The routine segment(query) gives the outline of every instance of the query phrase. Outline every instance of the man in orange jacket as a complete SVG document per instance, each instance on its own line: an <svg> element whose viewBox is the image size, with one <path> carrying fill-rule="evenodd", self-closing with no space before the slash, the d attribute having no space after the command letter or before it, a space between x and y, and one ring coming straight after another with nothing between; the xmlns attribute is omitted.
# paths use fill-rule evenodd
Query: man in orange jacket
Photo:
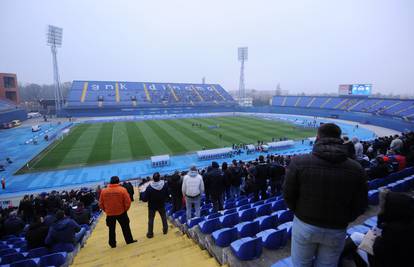
<svg viewBox="0 0 414 267"><path fill-rule="evenodd" d="M106 223L109 229L109 244L111 248L116 248L116 232L115 234L116 220L121 226L125 241L128 244L136 242L138 240L134 240L132 236L129 224L129 218L127 214L128 209L130 208L131 202L129 195L126 189L119 184L119 177L113 176L110 181L110 183L107 188L103 189L100 195L99 204L100 208L107 214Z"/></svg>

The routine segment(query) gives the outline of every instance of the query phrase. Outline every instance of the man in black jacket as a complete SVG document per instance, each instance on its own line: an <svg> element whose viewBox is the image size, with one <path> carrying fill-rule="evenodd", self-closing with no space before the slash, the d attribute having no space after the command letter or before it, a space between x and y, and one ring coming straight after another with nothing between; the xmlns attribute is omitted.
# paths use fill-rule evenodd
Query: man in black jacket
<svg viewBox="0 0 414 267"><path fill-rule="evenodd" d="M172 197L172 204L173 206L172 211L173 213L182 209L182 203L183 199L182 190L182 179L179 172L175 170L175 173L169 178L168 183L170 193Z"/></svg>
<svg viewBox="0 0 414 267"><path fill-rule="evenodd" d="M347 225L363 213L367 206L367 177L361 166L355 161L348 157L348 152L341 139L341 129L333 123L326 123L319 127L316 141L311 154L294 157L287 169L283 191L285 201L287 205L295 214L292 230L292 244L291 251L293 266L312 266L312 261L315 266L336 266L344 245Z"/></svg>
<svg viewBox="0 0 414 267"><path fill-rule="evenodd" d="M210 195L214 210L216 211L223 210L223 195L225 188L225 183L223 175L219 168L219 164L217 162L213 161L211 167L207 173L206 174L206 180L208 185L210 189Z"/></svg>
<svg viewBox="0 0 414 267"><path fill-rule="evenodd" d="M134 190L133 186L130 182L126 181L124 183L123 181L123 186L127 191L129 195L132 202L134 201Z"/></svg>
<svg viewBox="0 0 414 267"><path fill-rule="evenodd" d="M167 234L168 230L168 226L166 217L165 206L165 202L168 196L168 185L163 181L165 180L160 180L160 175L157 171L153 176L153 181L149 184L144 193L142 199L144 202L148 202L148 227L147 238L153 238L153 226L155 214L158 211L162 220L163 228L163 233Z"/></svg>
<svg viewBox="0 0 414 267"><path fill-rule="evenodd" d="M271 193L273 196L278 195L280 194L282 185L282 181L285 174L285 167L281 165L277 162L277 158L272 156L271 158L272 162L269 166L269 173L271 189Z"/></svg>
<svg viewBox="0 0 414 267"><path fill-rule="evenodd" d="M264 161L264 159L263 155L260 155L258 164L255 168L255 198L257 202L259 199L259 192L261 196L261 200L263 200L267 198L267 192L266 194L267 188L267 180L269 177L269 168L268 164Z"/></svg>

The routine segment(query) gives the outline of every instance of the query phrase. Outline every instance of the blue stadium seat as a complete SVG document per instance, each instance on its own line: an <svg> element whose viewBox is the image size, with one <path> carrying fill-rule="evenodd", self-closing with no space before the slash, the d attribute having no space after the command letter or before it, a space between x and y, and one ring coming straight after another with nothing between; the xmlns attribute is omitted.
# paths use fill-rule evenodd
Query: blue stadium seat
<svg viewBox="0 0 414 267"><path fill-rule="evenodd" d="M238 207L248 204L248 199L246 198L242 198L244 199L239 200L236 202L236 206Z"/></svg>
<svg viewBox="0 0 414 267"><path fill-rule="evenodd" d="M251 208L251 204L245 204L245 205L238 207L237 210L240 211L245 210Z"/></svg>
<svg viewBox="0 0 414 267"><path fill-rule="evenodd" d="M14 262L10 264L10 267L36 267L38 266L37 262L33 259L26 259L28 260L23 260Z"/></svg>
<svg viewBox="0 0 414 267"><path fill-rule="evenodd" d="M5 248L7 249L0 250L0 257L1 257L8 254L16 253L16 250L11 248Z"/></svg>
<svg viewBox="0 0 414 267"><path fill-rule="evenodd" d="M185 214L186 214L186 211L184 210L179 210L181 211L176 211L176 212L172 214L172 218L175 219L176 219Z"/></svg>
<svg viewBox="0 0 414 267"><path fill-rule="evenodd" d="M258 201L254 203L253 203L252 207L256 207L261 205L264 204L264 200L259 200L261 201Z"/></svg>
<svg viewBox="0 0 414 267"><path fill-rule="evenodd" d="M277 249L285 246L287 242L287 233L286 229L274 230L276 229L270 229L260 232L256 235L257 237L261 238L262 243L263 247L264 247L268 249Z"/></svg>
<svg viewBox="0 0 414 267"><path fill-rule="evenodd" d="M209 209L213 207L212 203L210 203L202 205L201 209L208 208Z"/></svg>
<svg viewBox="0 0 414 267"><path fill-rule="evenodd" d="M289 210L278 210L280 211L273 212L272 215L275 215L275 213L278 217L278 223L280 224L294 220L293 219L293 215L294 217L293 211Z"/></svg>
<svg viewBox="0 0 414 267"><path fill-rule="evenodd" d="M9 254L1 256L1 260L0 264L2 265L9 264L13 262L20 261L25 259L24 255L21 253L11 253L13 254Z"/></svg>
<svg viewBox="0 0 414 267"><path fill-rule="evenodd" d="M375 226L377 226L377 222L378 218L377 216L372 216L374 217L371 217L364 221L364 225L365 225L371 228Z"/></svg>
<svg viewBox="0 0 414 267"><path fill-rule="evenodd" d="M272 204L268 203L267 204L263 204L259 206L256 207L257 216L260 216L267 215L271 214L272 210Z"/></svg>
<svg viewBox="0 0 414 267"><path fill-rule="evenodd" d="M200 228L200 231L204 234L210 234L215 231L221 228L221 226L219 218L212 218L214 219L209 219L201 222L198 224Z"/></svg>
<svg viewBox="0 0 414 267"><path fill-rule="evenodd" d="M278 200L272 203L272 209L273 211L284 210L287 208L285 203L284 200Z"/></svg>
<svg viewBox="0 0 414 267"><path fill-rule="evenodd" d="M13 248L18 248L23 247L27 245L27 242L25 241L17 241L12 244Z"/></svg>
<svg viewBox="0 0 414 267"><path fill-rule="evenodd" d="M253 196L249 197L248 198L248 202L249 204L253 204L255 201L255 197Z"/></svg>
<svg viewBox="0 0 414 267"><path fill-rule="evenodd" d="M224 215L225 215L237 212L237 208L230 208L232 209L228 209L224 211Z"/></svg>
<svg viewBox="0 0 414 267"><path fill-rule="evenodd" d="M231 249L232 251L239 260L247 261L248 260L252 260L256 258L261 257L260 256L262 252L262 246L261 239L259 238L246 237L235 241L230 244Z"/></svg>
<svg viewBox="0 0 414 267"><path fill-rule="evenodd" d="M238 213L236 212L233 213L224 215L220 217L219 217L222 227L232 227L238 223L239 221Z"/></svg>
<svg viewBox="0 0 414 267"><path fill-rule="evenodd" d="M231 201L228 202L224 204L224 209L231 209L236 208L236 202L234 201L229 202Z"/></svg>
<svg viewBox="0 0 414 267"><path fill-rule="evenodd" d="M276 195L275 197L274 195L274 197L269 198L264 201L264 203L270 203L278 200Z"/></svg>
<svg viewBox="0 0 414 267"><path fill-rule="evenodd" d="M205 218L203 217L197 217L190 219L187 223L187 227L190 228L192 228L199 223L205 220Z"/></svg>
<svg viewBox="0 0 414 267"><path fill-rule="evenodd" d="M368 201L369 205L378 205L379 203L379 190L375 189L376 190L372 190L368 191Z"/></svg>
<svg viewBox="0 0 414 267"><path fill-rule="evenodd" d="M226 247L230 245L233 241L237 240L238 236L238 232L236 227L231 227L233 228L224 228L217 230L212 233L212 237L216 245L220 247Z"/></svg>
<svg viewBox="0 0 414 267"><path fill-rule="evenodd" d="M280 260L272 265L270 266L273 267L294 267L293 263L292 262L291 257L286 257L288 258L285 258L281 260Z"/></svg>
<svg viewBox="0 0 414 267"><path fill-rule="evenodd" d="M244 237L253 236L257 234L260 230L259 223L258 221L252 221L250 222L242 222L234 226L238 229L237 230L239 235L239 237Z"/></svg>
<svg viewBox="0 0 414 267"><path fill-rule="evenodd" d="M64 252L59 252L61 253L56 253L41 257L39 263L39 267L48 266L60 266L66 263L67 254Z"/></svg>
<svg viewBox="0 0 414 267"><path fill-rule="evenodd" d="M179 216L178 220L180 223L181 224L185 224L187 220L186 218L186 214L182 214L184 215Z"/></svg>
<svg viewBox="0 0 414 267"><path fill-rule="evenodd" d="M239 216L239 221L243 222L248 221L252 221L255 217L256 219L257 214L256 212L256 208L248 208L250 209L243 210L238 212Z"/></svg>
<svg viewBox="0 0 414 267"><path fill-rule="evenodd" d="M206 215L206 219L210 219L217 218L221 216L222 216L222 214L217 212L215 213L213 213L207 216Z"/></svg>
<svg viewBox="0 0 414 267"><path fill-rule="evenodd" d="M262 231L273 228L276 228L278 223L278 216L276 215L266 215L258 217L253 221L258 221L259 223L260 231Z"/></svg>
<svg viewBox="0 0 414 267"><path fill-rule="evenodd" d="M290 222L286 222L282 224L281 224L276 228L279 229L286 229L287 233L287 236L290 238L292 234L292 227L293 223L291 220Z"/></svg>
<svg viewBox="0 0 414 267"><path fill-rule="evenodd" d="M206 216L210 214L211 213L211 209L213 208L208 207L200 209L200 216Z"/></svg>
<svg viewBox="0 0 414 267"><path fill-rule="evenodd" d="M52 248L52 251L57 253L60 252L65 252L69 253L74 251L75 250L75 246L73 244L69 243L57 243L59 244L55 244Z"/></svg>
<svg viewBox="0 0 414 267"><path fill-rule="evenodd" d="M363 233L363 234L367 233L370 229L370 227L363 225L358 225L351 227L347 229L347 234L350 235L355 232Z"/></svg>
<svg viewBox="0 0 414 267"><path fill-rule="evenodd" d="M26 256L26 258L35 258L40 257L46 255L50 253L48 249L44 247L40 247L38 248L37 248L30 250Z"/></svg>

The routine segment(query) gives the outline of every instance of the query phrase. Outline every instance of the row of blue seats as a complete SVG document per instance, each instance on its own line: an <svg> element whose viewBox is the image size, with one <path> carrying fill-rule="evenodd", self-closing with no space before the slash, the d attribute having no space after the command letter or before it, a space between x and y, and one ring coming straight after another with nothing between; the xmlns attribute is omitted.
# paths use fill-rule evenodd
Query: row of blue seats
<svg viewBox="0 0 414 267"><path fill-rule="evenodd" d="M0 264L5 267L36 267L57 266L61 266L65 264L67 257L67 252L60 252L38 257L29 258L20 253L10 254L2 257Z"/></svg>
<svg viewBox="0 0 414 267"><path fill-rule="evenodd" d="M370 205L378 205L379 203L379 191L386 188L394 192L406 192L413 188L414 188L414 175L411 176L402 179L395 182L385 183L381 184L383 185L377 189L369 190L368 193L368 200Z"/></svg>

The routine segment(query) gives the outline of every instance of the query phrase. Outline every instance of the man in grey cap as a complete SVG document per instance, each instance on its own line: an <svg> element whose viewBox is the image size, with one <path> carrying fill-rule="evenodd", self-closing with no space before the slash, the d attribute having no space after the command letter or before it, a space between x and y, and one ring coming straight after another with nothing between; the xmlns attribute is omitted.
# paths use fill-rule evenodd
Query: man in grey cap
<svg viewBox="0 0 414 267"><path fill-rule="evenodd" d="M200 217L200 208L201 196L204 191L204 183L201 175L199 174L196 166L192 165L189 172L184 176L183 181L182 188L182 192L185 197L186 201L186 212L187 220L191 220L191 209L194 204L196 217Z"/></svg>

